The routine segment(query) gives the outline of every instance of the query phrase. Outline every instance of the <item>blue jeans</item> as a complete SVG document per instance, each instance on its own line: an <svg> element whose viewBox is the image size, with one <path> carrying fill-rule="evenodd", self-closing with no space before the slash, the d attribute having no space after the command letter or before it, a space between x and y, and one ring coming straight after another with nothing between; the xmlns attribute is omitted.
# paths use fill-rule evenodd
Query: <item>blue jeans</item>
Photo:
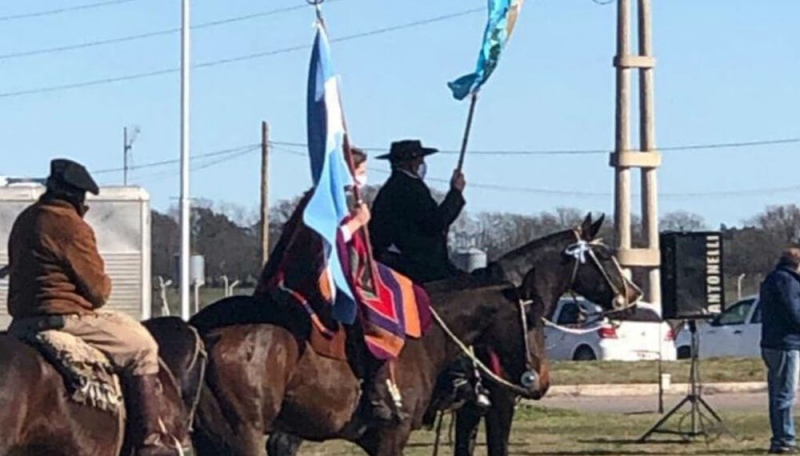
<svg viewBox="0 0 800 456"><path fill-rule="evenodd" d="M794 418L794 411L796 400L796 391L798 384L798 374L800 370L800 350L783 350L762 348L762 357L768 369L769 416L772 432L771 447L796 447L796 434Z"/></svg>

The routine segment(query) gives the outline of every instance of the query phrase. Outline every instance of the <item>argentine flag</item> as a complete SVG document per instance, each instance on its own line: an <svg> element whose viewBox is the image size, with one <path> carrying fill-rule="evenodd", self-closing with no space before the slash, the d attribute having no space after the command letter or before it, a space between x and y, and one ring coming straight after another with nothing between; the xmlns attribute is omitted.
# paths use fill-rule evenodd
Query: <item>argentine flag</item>
<svg viewBox="0 0 800 456"><path fill-rule="evenodd" d="M335 319L351 325L356 319L356 304L342 268L342 261L347 261L339 257L336 240L340 224L349 213L346 200L345 187L354 183L346 161L343 144L345 129L337 76L332 69L329 44L324 25L319 21L316 26L316 35L311 57L308 83L307 104L307 123L308 147L314 190L303 215L304 223L319 234L324 240L326 272L334 295L333 312Z"/></svg>
<svg viewBox="0 0 800 456"><path fill-rule="evenodd" d="M484 32L483 41L475 72L463 76L448 84L455 98L461 100L472 93L477 92L480 88L489 78L498 64L501 52L512 32L517 20L522 4L524 0L488 0L489 19Z"/></svg>

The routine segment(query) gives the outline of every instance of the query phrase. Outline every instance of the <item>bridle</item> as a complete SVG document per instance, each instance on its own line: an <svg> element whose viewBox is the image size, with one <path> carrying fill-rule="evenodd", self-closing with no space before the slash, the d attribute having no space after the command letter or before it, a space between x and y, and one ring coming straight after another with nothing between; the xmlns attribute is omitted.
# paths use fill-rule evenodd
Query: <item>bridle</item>
<svg viewBox="0 0 800 456"><path fill-rule="evenodd" d="M603 246L600 239L589 242L581 238L580 233L577 229L572 229L576 237L576 242L567 246L563 253L575 260L568 288L575 298L573 289L577 276L579 267L587 262L587 255L593 264L597 267L614 294L612 305L615 309L608 311L603 311L600 316L604 317L607 313L616 312L635 306L635 303L628 304L631 293L638 290L635 284L628 282L616 257L612 257L613 264L622 279L622 291L616 286L594 251L593 246ZM521 385L528 387L534 384L538 378L538 375L533 367L533 355L530 348L528 335L529 329L526 308L533 304L534 300L523 300L518 300L524 340L526 359L526 370L521 379ZM558 326L543 317L544 323L553 326Z"/></svg>
<svg viewBox="0 0 800 456"><path fill-rule="evenodd" d="M574 294L573 288L576 280L579 267L587 262L587 254L591 261L598 269L604 278L607 284L614 294L614 298L612 302L613 310L603 312L601 316L629 308L635 306L635 303L629 304L629 299L631 295L639 290L637 286L626 279L623 271L616 257L612 256L611 261L622 279L622 289L620 290L610 277L595 253L593 246L604 246L600 239L595 240L588 242L580 237L580 232L576 229L572 229L577 241L566 248L564 254L573 257L575 261L568 289Z"/></svg>

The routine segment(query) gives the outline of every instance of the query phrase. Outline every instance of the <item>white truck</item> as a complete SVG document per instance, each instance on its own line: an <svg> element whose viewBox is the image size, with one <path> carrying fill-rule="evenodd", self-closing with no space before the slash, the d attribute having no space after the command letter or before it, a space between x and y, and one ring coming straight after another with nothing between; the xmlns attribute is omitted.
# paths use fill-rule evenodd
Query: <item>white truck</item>
<svg viewBox="0 0 800 456"><path fill-rule="evenodd" d="M141 320L150 318L152 293L151 278L151 219L149 194L139 186L101 187L99 196L87 195L87 204L91 207L85 218L95 231L99 249L112 283L112 292L106 308L122 311L134 318ZM8 241L12 225L18 214L26 207L35 202L44 191L44 186L37 183L25 183L11 184L0 181L0 272L8 264ZM0 273L0 330L6 329L11 319L7 312L8 279Z"/></svg>

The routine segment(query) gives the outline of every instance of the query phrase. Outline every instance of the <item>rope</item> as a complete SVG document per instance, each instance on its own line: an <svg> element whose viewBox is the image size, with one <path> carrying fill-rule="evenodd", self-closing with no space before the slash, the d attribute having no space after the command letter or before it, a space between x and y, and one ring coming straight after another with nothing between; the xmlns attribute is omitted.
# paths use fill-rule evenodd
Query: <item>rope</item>
<svg viewBox="0 0 800 456"><path fill-rule="evenodd" d="M509 389L519 395L526 396L531 392L506 380L498 376L482 363L456 335L452 332L433 307L430 307L431 312L438 325L442 328L445 333L456 345L473 363L477 368L491 380L500 385Z"/></svg>
<svg viewBox="0 0 800 456"><path fill-rule="evenodd" d="M199 378L197 392L194 397L187 418L187 428L189 433L193 432L194 416L199 403L205 378L208 356L201 338L197 329L192 326L188 326L195 337L195 350L192 361L188 369L188 373L192 370L201 357L203 361L200 367L201 370Z"/></svg>
<svg viewBox="0 0 800 456"><path fill-rule="evenodd" d="M433 456L438 456L439 445L440 441L441 430L442 426L444 411L439 411L438 421L436 429L435 439L433 452Z"/></svg>

